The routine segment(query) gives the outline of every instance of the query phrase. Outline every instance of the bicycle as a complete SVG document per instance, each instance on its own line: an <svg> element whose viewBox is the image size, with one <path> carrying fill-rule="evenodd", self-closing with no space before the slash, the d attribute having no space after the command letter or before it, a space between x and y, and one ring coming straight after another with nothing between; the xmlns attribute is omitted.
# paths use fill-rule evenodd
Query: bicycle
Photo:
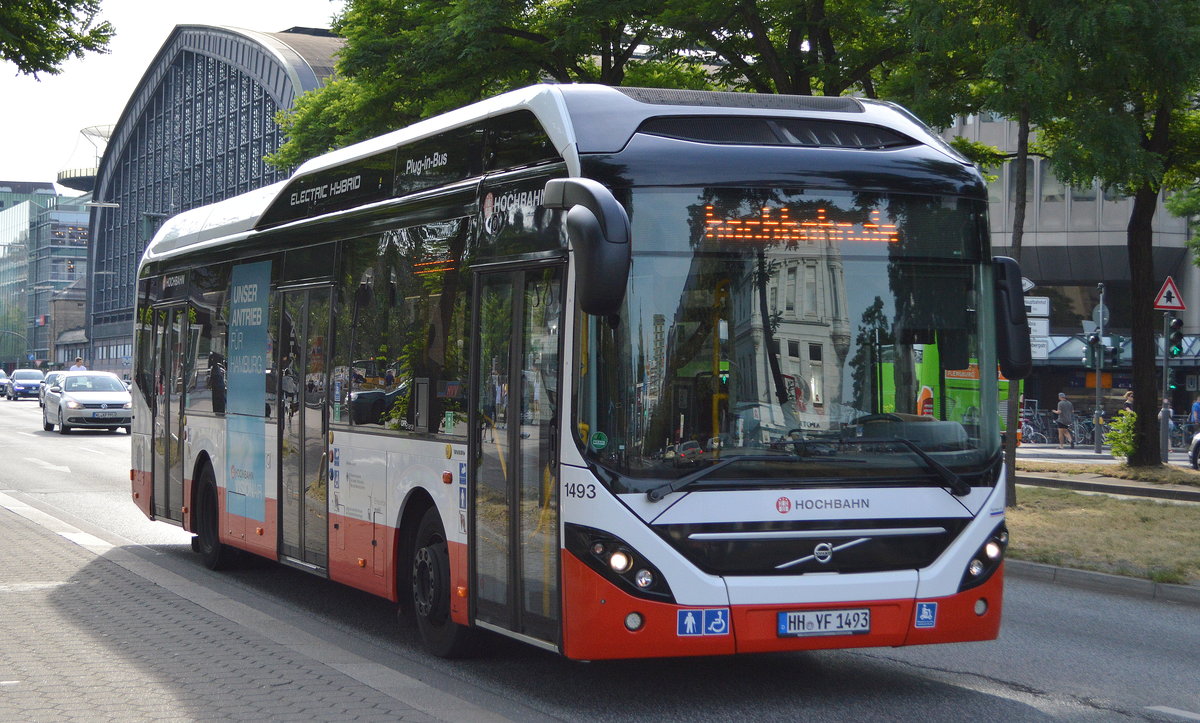
<svg viewBox="0 0 1200 723"><path fill-rule="evenodd" d="M1032 444L1044 444L1048 443L1046 435L1036 430L1030 422L1026 421L1022 426L1021 431L1021 439L1023 443Z"/></svg>

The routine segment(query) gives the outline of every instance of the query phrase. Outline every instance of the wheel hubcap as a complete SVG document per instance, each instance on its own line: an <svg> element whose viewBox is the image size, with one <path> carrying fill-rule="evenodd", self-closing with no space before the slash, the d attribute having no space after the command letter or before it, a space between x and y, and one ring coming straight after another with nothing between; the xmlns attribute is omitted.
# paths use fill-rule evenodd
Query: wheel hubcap
<svg viewBox="0 0 1200 723"><path fill-rule="evenodd" d="M417 613L423 617L429 618L434 608L435 592L438 586L436 565L429 547L422 547L416 551L414 558L413 579L414 602Z"/></svg>

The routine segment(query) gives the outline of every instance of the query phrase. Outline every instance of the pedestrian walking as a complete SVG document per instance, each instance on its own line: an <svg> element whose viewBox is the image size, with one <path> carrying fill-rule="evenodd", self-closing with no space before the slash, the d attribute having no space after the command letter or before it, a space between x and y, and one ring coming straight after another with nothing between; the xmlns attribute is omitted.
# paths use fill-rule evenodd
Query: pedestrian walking
<svg viewBox="0 0 1200 723"><path fill-rule="evenodd" d="M69 369L69 371L86 371L87 368L83 361L82 357L76 357L73 365Z"/></svg>
<svg viewBox="0 0 1200 723"><path fill-rule="evenodd" d="M1058 396L1059 400L1057 407L1053 412L1057 415L1056 422L1058 433L1059 443L1058 447L1061 449L1069 442L1070 447L1074 449L1075 441L1072 432L1072 427L1074 420L1073 405L1067 398L1066 393L1060 392Z"/></svg>

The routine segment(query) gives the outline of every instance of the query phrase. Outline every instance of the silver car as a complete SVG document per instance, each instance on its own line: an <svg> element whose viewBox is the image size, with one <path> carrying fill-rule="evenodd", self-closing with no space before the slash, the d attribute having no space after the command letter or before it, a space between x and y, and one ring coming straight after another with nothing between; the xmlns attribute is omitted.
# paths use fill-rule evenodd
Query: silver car
<svg viewBox="0 0 1200 723"><path fill-rule="evenodd" d="M124 426L126 433L131 433L132 413L132 400L130 392L116 375L109 372L81 371L64 373L55 383L46 390L42 415L44 431L53 431L57 424L62 435L74 428L99 428L113 431Z"/></svg>
<svg viewBox="0 0 1200 723"><path fill-rule="evenodd" d="M54 385L59 378L66 373L63 371L51 371L47 373L42 385L39 389L39 407L44 407L45 399L45 392L49 387Z"/></svg>

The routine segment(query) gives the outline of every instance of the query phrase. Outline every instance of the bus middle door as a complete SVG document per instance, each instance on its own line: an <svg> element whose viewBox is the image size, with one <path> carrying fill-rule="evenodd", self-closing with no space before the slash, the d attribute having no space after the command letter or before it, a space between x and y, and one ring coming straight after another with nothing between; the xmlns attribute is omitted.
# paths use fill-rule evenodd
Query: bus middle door
<svg viewBox="0 0 1200 723"><path fill-rule="evenodd" d="M480 626L514 633L556 649L559 644L559 561L556 434L559 419L558 378L560 341L562 266L545 266L480 274L477 278L476 336L472 406L477 421L472 432L473 508L469 546L471 550L475 619Z"/></svg>
<svg viewBox="0 0 1200 723"><path fill-rule="evenodd" d="M279 492L281 543L281 560L315 571L326 571L328 562L328 459L326 393L328 378L328 344L330 324L330 288L322 286L282 291L275 380L279 445Z"/></svg>

